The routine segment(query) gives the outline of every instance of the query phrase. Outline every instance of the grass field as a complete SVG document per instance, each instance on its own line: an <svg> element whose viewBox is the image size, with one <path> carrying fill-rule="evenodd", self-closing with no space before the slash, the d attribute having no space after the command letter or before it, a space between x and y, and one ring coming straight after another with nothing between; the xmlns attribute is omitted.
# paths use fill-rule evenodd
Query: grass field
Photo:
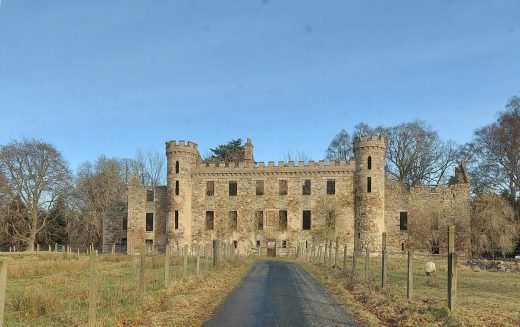
<svg viewBox="0 0 520 327"><path fill-rule="evenodd" d="M403 255L390 255L388 267L388 287L381 289L380 258L371 258L369 265L369 277L365 278L364 258L358 258L357 271L355 276L350 273L352 266L350 257L347 262L347 274L340 269L332 269L322 263L310 262L302 262L308 271L329 290L338 302L344 304L347 309L360 318L360 321L370 326L514 326L520 326L520 274L512 274L496 272L474 272L462 265L458 264L458 292L455 310L451 315L447 308L447 258L431 256L429 257L419 256L414 257L414 299L410 303L406 300L407 258ZM435 261L438 272L433 280L429 279L423 271L426 261Z"/></svg>
<svg viewBox="0 0 520 327"><path fill-rule="evenodd" d="M172 258L170 272L172 284L169 289L164 289L164 256L148 256L146 260L145 281L145 295L140 297L138 291L139 256L98 256L98 284L97 320L99 326L139 326L164 325L159 323L165 316L177 326L190 326L201 325L249 268L251 261L242 259L226 263L218 268L206 268L205 261L201 260L201 274L195 276L195 258L189 259L188 275L185 275L181 257ZM85 256L56 254L35 254L9 255L7 289L5 311L5 326L84 326L88 324L89 257Z"/></svg>

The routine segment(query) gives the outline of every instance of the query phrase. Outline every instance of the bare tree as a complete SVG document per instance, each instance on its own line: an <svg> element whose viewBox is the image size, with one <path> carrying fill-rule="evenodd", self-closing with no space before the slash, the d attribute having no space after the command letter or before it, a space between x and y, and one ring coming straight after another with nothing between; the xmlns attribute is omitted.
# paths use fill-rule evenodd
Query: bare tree
<svg viewBox="0 0 520 327"><path fill-rule="evenodd" d="M138 179L142 185L150 186L154 187L165 183L164 182L165 158L163 154L157 151L151 149L145 150L147 151L138 150L134 159L132 162L132 168Z"/></svg>
<svg viewBox="0 0 520 327"><path fill-rule="evenodd" d="M68 191L70 184L70 173L68 167L61 154L50 144L32 139L26 139L20 142L16 141L0 147L0 170L4 180L3 187L3 193L7 194L9 201L20 201L24 208L25 212L16 222L9 225L15 235L25 244L28 251L33 251L37 235L47 226L48 218L48 210L57 198Z"/></svg>
<svg viewBox="0 0 520 327"><path fill-rule="evenodd" d="M329 161L341 161L339 160L349 161L353 158L353 147L352 140L349 134L343 128L333 139L330 143L326 151L325 155L325 159Z"/></svg>
<svg viewBox="0 0 520 327"><path fill-rule="evenodd" d="M299 162L297 161L302 161L305 163L307 163L312 160L308 154L305 151L296 149L294 153L289 150L285 151L287 152L283 154L283 161L294 161Z"/></svg>

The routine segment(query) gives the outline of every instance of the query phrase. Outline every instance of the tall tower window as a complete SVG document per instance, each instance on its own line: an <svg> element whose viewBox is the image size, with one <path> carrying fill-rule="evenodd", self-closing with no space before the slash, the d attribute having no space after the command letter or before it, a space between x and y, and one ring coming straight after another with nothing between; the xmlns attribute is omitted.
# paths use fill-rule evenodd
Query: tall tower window
<svg viewBox="0 0 520 327"><path fill-rule="evenodd" d="M175 210L174 225L174 229L177 230L179 229L179 214L178 210Z"/></svg>
<svg viewBox="0 0 520 327"><path fill-rule="evenodd" d="M238 221L237 217L238 219L237 211L229 211L229 229L232 230L237 230Z"/></svg>
<svg viewBox="0 0 520 327"><path fill-rule="evenodd" d="M334 195L335 193L335 180L331 179L333 180L327 180L326 190L328 195Z"/></svg>
<svg viewBox="0 0 520 327"><path fill-rule="evenodd" d="M235 181L230 181L229 184L229 196L236 196L237 194L237 182Z"/></svg>
<svg viewBox="0 0 520 327"><path fill-rule="evenodd" d="M175 195L179 195L180 189L179 181L176 181L175 184Z"/></svg>
<svg viewBox="0 0 520 327"><path fill-rule="evenodd" d="M372 189L371 181L371 177L367 177L367 193L371 193Z"/></svg>
<svg viewBox="0 0 520 327"><path fill-rule="evenodd" d="M372 167L372 161L371 156L368 156L367 163L367 169L369 169L369 171Z"/></svg>
<svg viewBox="0 0 520 327"><path fill-rule="evenodd" d="M311 228L311 211L309 210L304 210L302 216L302 229L305 230L310 230Z"/></svg>
<svg viewBox="0 0 520 327"><path fill-rule="evenodd" d="M209 196L214 196L214 181L207 181L206 184L206 195Z"/></svg>
<svg viewBox="0 0 520 327"><path fill-rule="evenodd" d="M153 213L146 213L146 231L148 232L153 231Z"/></svg>
<svg viewBox="0 0 520 327"><path fill-rule="evenodd" d="M123 217L122 226L122 230L126 231L128 228L128 218L126 213Z"/></svg>
<svg viewBox="0 0 520 327"><path fill-rule="evenodd" d="M400 230L403 231L407 230L407 212L400 212Z"/></svg>
<svg viewBox="0 0 520 327"><path fill-rule="evenodd" d="M209 230L213 230L214 228L214 211L206 211L206 229Z"/></svg>
<svg viewBox="0 0 520 327"><path fill-rule="evenodd" d="M279 213L279 230L282 231L286 231L287 229L287 210L280 210Z"/></svg>
<svg viewBox="0 0 520 327"><path fill-rule="evenodd" d="M302 195L311 195L311 180L304 180L302 186Z"/></svg>
<svg viewBox="0 0 520 327"><path fill-rule="evenodd" d="M175 168L176 175L177 174L179 174L180 170L180 166L179 161L176 161Z"/></svg>
<svg viewBox="0 0 520 327"><path fill-rule="evenodd" d="M258 230L263 230L263 211L256 211L255 215L256 217L256 226Z"/></svg>
<svg viewBox="0 0 520 327"><path fill-rule="evenodd" d="M256 194L257 196L264 195L264 181L262 180L257 180L256 183Z"/></svg>

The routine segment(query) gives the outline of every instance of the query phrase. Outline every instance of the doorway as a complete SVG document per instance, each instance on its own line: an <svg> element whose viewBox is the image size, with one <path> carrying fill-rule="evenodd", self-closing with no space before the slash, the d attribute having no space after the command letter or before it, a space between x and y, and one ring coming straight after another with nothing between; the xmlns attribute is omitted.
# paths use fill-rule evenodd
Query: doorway
<svg viewBox="0 0 520 327"><path fill-rule="evenodd" d="M272 239L267 241L267 256L272 257L276 257L276 240Z"/></svg>

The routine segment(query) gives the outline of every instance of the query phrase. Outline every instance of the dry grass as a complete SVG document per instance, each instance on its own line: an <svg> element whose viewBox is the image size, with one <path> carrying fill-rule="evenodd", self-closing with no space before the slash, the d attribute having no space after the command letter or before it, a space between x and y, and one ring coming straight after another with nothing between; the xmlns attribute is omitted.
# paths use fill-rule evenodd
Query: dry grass
<svg viewBox="0 0 520 327"><path fill-rule="evenodd" d="M356 276L338 269L325 268L322 264L303 263L306 269L320 282L325 286L338 302L342 304L364 324L370 326L520 326L520 274L513 274L486 272L473 272L463 266L458 266L458 293L455 312L451 315L447 308L447 287L446 258L436 257L414 257L414 300L409 303L406 299L406 257L394 254L390 259L388 267L388 286L382 290L380 286L380 267L379 260L375 258L370 260L369 279L364 277L364 259L358 260L358 270ZM424 263L431 260L437 263L437 276L432 280L423 273ZM349 260L347 270L352 268Z"/></svg>

